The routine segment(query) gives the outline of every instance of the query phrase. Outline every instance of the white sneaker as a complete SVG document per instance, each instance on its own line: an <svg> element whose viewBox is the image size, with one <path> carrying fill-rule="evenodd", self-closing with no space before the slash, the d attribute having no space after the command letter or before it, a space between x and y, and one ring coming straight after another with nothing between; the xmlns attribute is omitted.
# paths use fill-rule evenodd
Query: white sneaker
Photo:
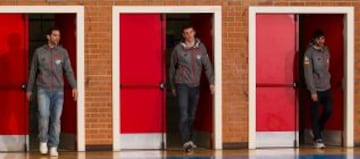
<svg viewBox="0 0 360 159"><path fill-rule="evenodd" d="M190 141L190 146L191 144L192 148L197 148L197 144L196 146L193 141Z"/></svg>
<svg viewBox="0 0 360 159"><path fill-rule="evenodd" d="M187 152L191 152L192 150L192 146L189 140L188 142L186 142L183 146L184 151Z"/></svg>
<svg viewBox="0 0 360 159"><path fill-rule="evenodd" d="M57 149L57 147L51 147L50 150L50 156L53 157L57 157L59 155Z"/></svg>
<svg viewBox="0 0 360 159"><path fill-rule="evenodd" d="M314 141L314 147L318 149L324 149L325 147L325 145L322 139L318 139Z"/></svg>
<svg viewBox="0 0 360 159"><path fill-rule="evenodd" d="M46 142L40 142L40 146L39 150L40 148L40 153L43 154L43 155L48 153L48 147Z"/></svg>

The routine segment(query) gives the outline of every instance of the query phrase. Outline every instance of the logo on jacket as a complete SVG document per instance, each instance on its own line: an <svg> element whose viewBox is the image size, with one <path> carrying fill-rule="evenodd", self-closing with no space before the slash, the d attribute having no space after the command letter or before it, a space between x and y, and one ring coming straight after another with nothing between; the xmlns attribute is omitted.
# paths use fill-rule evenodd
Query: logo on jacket
<svg viewBox="0 0 360 159"><path fill-rule="evenodd" d="M310 64L310 61L308 57L306 55L304 58L304 64L306 65Z"/></svg>
<svg viewBox="0 0 360 159"><path fill-rule="evenodd" d="M201 59L201 55L197 55L197 59L200 60Z"/></svg>
<svg viewBox="0 0 360 159"><path fill-rule="evenodd" d="M60 60L56 60L55 62L57 65L61 64L62 61L59 59Z"/></svg>

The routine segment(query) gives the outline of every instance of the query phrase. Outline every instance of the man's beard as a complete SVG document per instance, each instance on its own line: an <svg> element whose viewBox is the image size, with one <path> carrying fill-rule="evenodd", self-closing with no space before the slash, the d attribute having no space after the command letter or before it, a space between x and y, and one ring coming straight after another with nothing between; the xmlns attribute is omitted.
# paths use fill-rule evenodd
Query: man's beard
<svg viewBox="0 0 360 159"><path fill-rule="evenodd" d="M52 41L50 41L50 44L54 45L58 45L58 42Z"/></svg>

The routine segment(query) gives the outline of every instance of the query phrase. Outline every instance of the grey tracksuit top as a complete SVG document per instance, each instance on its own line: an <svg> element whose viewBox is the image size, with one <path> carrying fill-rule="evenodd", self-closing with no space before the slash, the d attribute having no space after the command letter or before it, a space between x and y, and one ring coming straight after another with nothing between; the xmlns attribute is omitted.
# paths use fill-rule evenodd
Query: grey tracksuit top
<svg viewBox="0 0 360 159"><path fill-rule="evenodd" d="M31 64L30 75L27 87L27 91L31 91L33 88L33 86L36 79L36 84L38 88L41 88L49 90L63 90L64 84L64 79L63 75L65 74L72 88L76 88L77 86L73 71L70 62L67 50L60 46L56 46L55 48L51 48L47 45L43 45L35 50L32 60Z"/></svg>
<svg viewBox="0 0 360 159"><path fill-rule="evenodd" d="M171 88L174 89L176 84L185 84L191 87L196 87L200 85L200 79L202 68L204 65L206 75L208 80L210 84L214 84L214 75L211 63L208 56L206 49L203 43L201 43L199 39L196 39L194 47L190 48L186 48L185 42L180 42L174 49L171 55L169 70L169 77Z"/></svg>
<svg viewBox="0 0 360 159"><path fill-rule="evenodd" d="M330 81L331 76L329 72L330 59L330 55L328 47L324 46L322 49L310 44L305 53L304 58L304 72L306 83L308 89L311 93L315 93L318 91L325 91L331 88Z"/></svg>

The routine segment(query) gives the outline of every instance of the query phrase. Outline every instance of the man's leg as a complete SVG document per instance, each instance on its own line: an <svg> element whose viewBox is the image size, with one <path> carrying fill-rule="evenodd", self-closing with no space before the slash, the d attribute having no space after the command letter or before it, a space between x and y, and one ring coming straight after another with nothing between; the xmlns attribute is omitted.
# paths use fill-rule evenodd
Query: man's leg
<svg viewBox="0 0 360 159"><path fill-rule="evenodd" d="M318 110L319 102L317 101L318 102L311 101L310 108L311 106L311 115L312 129L314 137L314 140L321 139L322 139L321 137L319 125L319 114ZM318 95L319 97L319 92Z"/></svg>
<svg viewBox="0 0 360 159"><path fill-rule="evenodd" d="M189 99L190 97L189 104L190 106L188 110L189 110L188 115L189 113L189 128L190 136L190 140L194 140L192 139L193 135L193 130L192 132L193 127L194 119L195 121L196 112L199 101L200 94L199 87L193 87L195 88L190 88L190 94Z"/></svg>
<svg viewBox="0 0 360 159"><path fill-rule="evenodd" d="M332 94L331 90L323 92L322 91L320 101L324 109L323 108L323 112L320 118L319 125L320 132L322 132L324 130L326 122L327 122L330 117L331 116L333 107Z"/></svg>
<svg viewBox="0 0 360 159"><path fill-rule="evenodd" d="M39 132L40 148L40 152L43 154L47 153L47 143L49 138L48 133L49 120L50 112L50 99L49 95L47 91L43 89L38 89L37 95L38 101L38 107L39 115L38 119L39 127Z"/></svg>
<svg viewBox="0 0 360 159"><path fill-rule="evenodd" d="M189 87L184 84L178 84L177 87L177 98L179 107L180 115L179 127L180 133L182 140L183 144L189 141L190 139L190 134L188 118L189 118L188 113L189 101L188 103L189 97Z"/></svg>
<svg viewBox="0 0 360 159"><path fill-rule="evenodd" d="M51 111L50 119L51 123L50 123L49 142L49 147L53 148L50 151L51 154L55 150L57 155L57 148L59 144L59 139L61 127L61 123L60 123L63 106L64 98L64 92L62 91L54 91L52 95L52 100Z"/></svg>

